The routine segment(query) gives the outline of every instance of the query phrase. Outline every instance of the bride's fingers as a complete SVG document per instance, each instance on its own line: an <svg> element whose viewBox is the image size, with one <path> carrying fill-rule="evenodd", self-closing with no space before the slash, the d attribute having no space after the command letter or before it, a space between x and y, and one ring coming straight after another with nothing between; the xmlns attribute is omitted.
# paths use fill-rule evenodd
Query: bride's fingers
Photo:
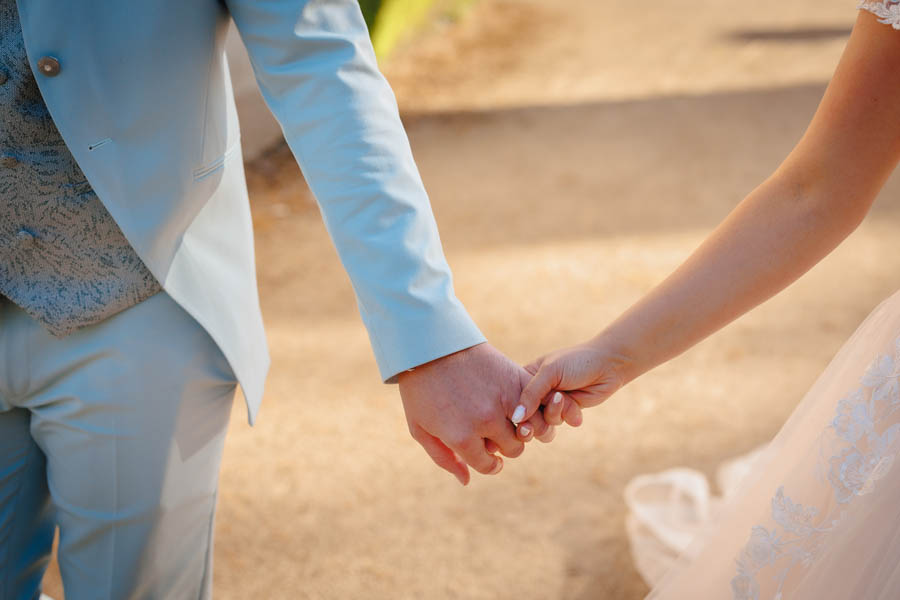
<svg viewBox="0 0 900 600"><path fill-rule="evenodd" d="M500 452L500 448L493 440L489 439L485 439L485 449L488 453L492 454L496 454Z"/></svg>
<svg viewBox="0 0 900 600"><path fill-rule="evenodd" d="M548 432L552 429L546 422L543 417L542 411L538 410L532 416L529 420L519 425L516 431L516 435L519 440L525 442L535 438L544 442Z"/></svg>
<svg viewBox="0 0 900 600"><path fill-rule="evenodd" d="M574 427L580 426L583 422L582 407L569 394L556 391L551 395L544 408L544 417L550 425L555 426L561 425L564 423Z"/></svg>
<svg viewBox="0 0 900 600"><path fill-rule="evenodd" d="M563 413L564 405L564 397L562 393L558 392L553 392L547 400L543 412L544 419L549 425L556 426L564 423Z"/></svg>
<svg viewBox="0 0 900 600"><path fill-rule="evenodd" d="M563 419L569 426L576 427L580 426L583 422L583 416L581 407L577 402L567 395L564 395L564 407L562 415Z"/></svg>
<svg viewBox="0 0 900 600"><path fill-rule="evenodd" d="M513 423L517 424L532 416L538 409L542 401L553 388L560 383L560 375L559 370L554 363L541 362L535 374L524 384L519 401L512 418ZM528 374L523 373L526 378ZM552 421L548 421L552 426Z"/></svg>
<svg viewBox="0 0 900 600"><path fill-rule="evenodd" d="M529 421L524 423L519 424L516 428L516 436L519 441L526 443L530 441L534 436L534 428Z"/></svg>
<svg viewBox="0 0 900 600"><path fill-rule="evenodd" d="M550 443L555 437L555 427L547 425L542 419L544 426L540 433L535 433L530 423L521 424L517 430L517 437L520 441L525 442L535 439L543 443Z"/></svg>
<svg viewBox="0 0 900 600"><path fill-rule="evenodd" d="M556 428L548 425L545 431L540 435L536 435L534 438L543 443L548 443L552 442L555 437L556 433Z"/></svg>

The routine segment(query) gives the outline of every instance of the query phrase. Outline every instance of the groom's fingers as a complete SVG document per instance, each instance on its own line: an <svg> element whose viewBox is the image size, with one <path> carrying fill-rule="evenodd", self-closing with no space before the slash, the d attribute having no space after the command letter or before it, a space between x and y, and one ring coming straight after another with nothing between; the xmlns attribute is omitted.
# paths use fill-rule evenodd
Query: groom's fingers
<svg viewBox="0 0 900 600"><path fill-rule="evenodd" d="M556 433L556 428L552 426L548 426L545 432L535 438L541 442L546 444L552 442L555 437Z"/></svg>
<svg viewBox="0 0 900 600"><path fill-rule="evenodd" d="M492 426L490 430L486 433L486 437L497 445L504 456L511 458L515 458L521 455L524 451L524 443L517 438L516 433L516 429L509 421L505 420Z"/></svg>
<svg viewBox="0 0 900 600"><path fill-rule="evenodd" d="M538 371L544 361L544 357L541 357L523 367L531 376L535 375Z"/></svg>
<svg viewBox="0 0 900 600"><path fill-rule="evenodd" d="M468 438L451 446L451 447L467 464L480 473L488 475L499 473L503 466L503 460L498 456L491 454L486 451L484 439L480 437L472 436ZM492 439L502 447L498 440L492 437Z"/></svg>
<svg viewBox="0 0 900 600"><path fill-rule="evenodd" d="M439 439L431 435L426 431L417 425L411 427L410 431L414 439L419 442L436 465L454 475L459 481L464 486L468 484L470 477L468 468L463 460Z"/></svg>

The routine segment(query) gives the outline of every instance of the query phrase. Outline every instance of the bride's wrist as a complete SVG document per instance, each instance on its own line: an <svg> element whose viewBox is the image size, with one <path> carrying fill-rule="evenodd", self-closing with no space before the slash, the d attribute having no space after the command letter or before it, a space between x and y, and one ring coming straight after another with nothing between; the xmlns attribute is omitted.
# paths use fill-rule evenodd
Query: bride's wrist
<svg viewBox="0 0 900 600"><path fill-rule="evenodd" d="M632 381L649 369L643 366L640 356L633 344L628 343L626 338L612 329L608 328L593 338L589 343L594 349L602 355L605 366L612 369L623 386Z"/></svg>

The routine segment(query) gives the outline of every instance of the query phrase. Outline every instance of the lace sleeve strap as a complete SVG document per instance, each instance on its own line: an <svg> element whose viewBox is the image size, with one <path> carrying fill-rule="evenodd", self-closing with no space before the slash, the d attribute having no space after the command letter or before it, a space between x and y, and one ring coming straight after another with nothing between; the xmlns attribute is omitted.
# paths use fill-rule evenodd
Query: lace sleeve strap
<svg viewBox="0 0 900 600"><path fill-rule="evenodd" d="M865 10L872 13L877 16L880 23L891 25L895 30L900 30L900 0L861 0L858 4L857 8L861 10Z"/></svg>

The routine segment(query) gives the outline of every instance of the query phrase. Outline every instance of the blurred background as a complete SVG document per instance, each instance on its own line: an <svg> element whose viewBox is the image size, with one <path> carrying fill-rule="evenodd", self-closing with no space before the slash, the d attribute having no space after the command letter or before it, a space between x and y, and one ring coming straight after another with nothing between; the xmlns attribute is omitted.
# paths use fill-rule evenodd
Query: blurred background
<svg viewBox="0 0 900 600"><path fill-rule="evenodd" d="M769 440L838 348L872 308L900 284L898 179L892 178L867 221L840 249L783 294L681 357L634 382L601 407L590 410L579 430L562 430L552 445L533 443L495 478L477 476L465 490L433 464L409 436L396 388L381 384L351 290L298 169L259 100L236 37L229 49L240 105L256 234L260 293L274 360L259 424L250 430L242 406L236 403L222 471L216 532L215 590L217 599L640 599L649 590L634 567L624 527L623 487L633 476L683 464L711 474L718 463ZM652 3L615 0L387 0L363 3L383 69L395 89L416 158L430 195L459 296L493 344L519 362L588 338L664 277L740 199L771 173L805 130L856 19L855 0L658 0ZM51 569L46 592L61 599L57 574Z"/></svg>

